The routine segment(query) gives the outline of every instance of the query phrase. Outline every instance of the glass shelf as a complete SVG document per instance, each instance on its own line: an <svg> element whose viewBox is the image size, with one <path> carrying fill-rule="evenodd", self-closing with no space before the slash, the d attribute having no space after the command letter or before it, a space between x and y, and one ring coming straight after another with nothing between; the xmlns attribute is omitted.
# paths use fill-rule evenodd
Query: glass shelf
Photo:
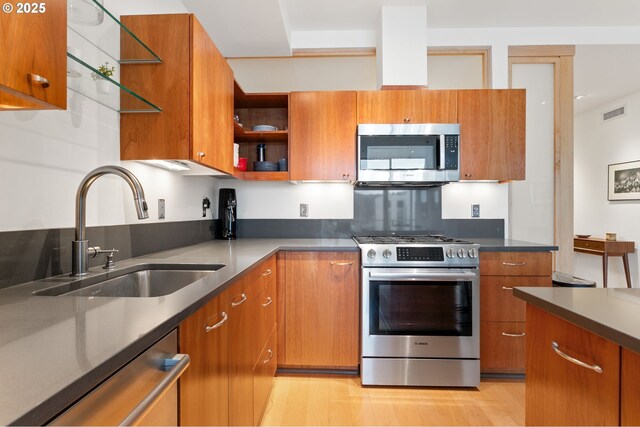
<svg viewBox="0 0 640 427"><path fill-rule="evenodd" d="M120 113L134 113L161 112L160 108L120 83L120 64L147 64L162 63L160 57L156 54L102 5L102 0L68 0L67 12L68 16L67 59L67 86L69 90L84 96ZM101 64L114 69L113 76L103 77L97 70Z"/></svg>

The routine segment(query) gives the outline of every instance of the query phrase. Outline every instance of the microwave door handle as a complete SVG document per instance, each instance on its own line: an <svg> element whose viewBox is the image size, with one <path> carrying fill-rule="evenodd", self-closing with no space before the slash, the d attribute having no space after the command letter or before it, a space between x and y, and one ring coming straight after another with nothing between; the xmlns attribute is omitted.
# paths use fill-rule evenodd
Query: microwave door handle
<svg viewBox="0 0 640 427"><path fill-rule="evenodd" d="M445 168L445 161L446 157L445 146L445 135L440 135L440 137L438 143L439 160L438 167L439 170L444 170Z"/></svg>
<svg viewBox="0 0 640 427"><path fill-rule="evenodd" d="M453 272L449 273L445 272L417 272L397 273L393 272L389 273L379 272L369 272L369 278L373 280L396 280L401 281L424 280L433 281L437 280L446 281L471 280L476 279L476 274L471 272Z"/></svg>

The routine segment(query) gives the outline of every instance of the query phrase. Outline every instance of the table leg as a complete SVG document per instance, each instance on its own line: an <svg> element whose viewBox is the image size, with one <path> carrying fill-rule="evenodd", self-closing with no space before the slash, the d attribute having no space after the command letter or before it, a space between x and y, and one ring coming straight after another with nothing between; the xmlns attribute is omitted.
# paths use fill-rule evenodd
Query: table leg
<svg viewBox="0 0 640 427"><path fill-rule="evenodd" d="M631 281L629 267L628 257L626 253L622 256L627 286L629 288L631 288Z"/></svg>
<svg viewBox="0 0 640 427"><path fill-rule="evenodd" d="M606 288L607 288L607 282L608 262L608 256L605 252L602 256L603 260L603 287Z"/></svg>

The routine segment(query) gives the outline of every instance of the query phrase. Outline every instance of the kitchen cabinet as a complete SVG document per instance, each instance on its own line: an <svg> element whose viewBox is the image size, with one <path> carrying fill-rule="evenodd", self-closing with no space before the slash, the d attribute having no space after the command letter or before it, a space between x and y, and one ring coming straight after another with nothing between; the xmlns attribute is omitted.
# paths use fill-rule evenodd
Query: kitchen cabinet
<svg viewBox="0 0 640 427"><path fill-rule="evenodd" d="M291 92L290 97L290 180L356 180L356 91L325 91L323 92Z"/></svg>
<svg viewBox="0 0 640 427"><path fill-rule="evenodd" d="M67 55L67 13L65 0L50 0L45 3L23 3L24 8L43 5L45 9L36 8L35 13L18 13L21 3L13 3L14 13L0 13L0 52L2 52L2 67L0 67L0 111L9 110L66 109L67 101Z"/></svg>
<svg viewBox="0 0 640 427"><path fill-rule="evenodd" d="M620 406L620 347L616 344L532 305L527 305L527 316L525 418L526 425L618 425ZM584 364L584 367L572 362L567 357L575 358ZM557 349L552 348L552 343L557 343ZM596 371L596 366L600 368L601 372Z"/></svg>
<svg viewBox="0 0 640 427"><path fill-rule="evenodd" d="M289 93L268 93L246 94L236 82L234 86L234 113L238 121L234 123L234 140L239 146L239 157L247 158L247 171L236 169L234 175L239 178L246 180L272 181L289 180L289 170L277 171L254 171L254 162L258 160L257 153L257 144L265 144L265 161L272 162L277 162L281 159L288 159L289 124ZM276 130L270 131L254 131L253 127L261 125L273 126Z"/></svg>
<svg viewBox="0 0 640 427"><path fill-rule="evenodd" d="M191 355L191 363L189 368L182 377L180 383L180 425L211 425L224 426L229 424L229 311L227 307L228 292L224 291L187 319L180 326L180 350Z"/></svg>
<svg viewBox="0 0 640 427"><path fill-rule="evenodd" d="M121 64L121 80L124 85L146 97L156 105L162 106L163 111L153 114L130 114L121 116L121 160L148 160L159 159L191 161L227 173L233 173L233 72L194 15L190 14L122 16L122 22L148 44L162 59L162 64Z"/></svg>
<svg viewBox="0 0 640 427"><path fill-rule="evenodd" d="M254 379L254 402L253 413L254 417L253 424L257 426L260 425L261 420L267 405L277 367L276 347L277 343L277 330L275 322L262 353L256 362L253 373Z"/></svg>
<svg viewBox="0 0 640 427"><path fill-rule="evenodd" d="M551 252L480 252L480 300L481 338L480 342L481 352L481 372L486 373L501 373L522 374L525 370L525 334L526 306L524 302L514 297L512 291L514 287L525 286L551 286L552 262Z"/></svg>
<svg viewBox="0 0 640 427"><path fill-rule="evenodd" d="M378 91L358 91L357 96L358 124L433 123L457 123L457 99L455 90L382 90Z"/></svg>
<svg viewBox="0 0 640 427"><path fill-rule="evenodd" d="M496 180L501 181L525 179L526 129L526 102L524 89L495 89L491 90L457 90L457 121L461 125L460 176L462 180Z"/></svg>
<svg viewBox="0 0 640 427"><path fill-rule="evenodd" d="M636 426L640 425L640 407L638 400L640 396L640 354L622 347L621 368L621 425L626 426Z"/></svg>
<svg viewBox="0 0 640 427"><path fill-rule="evenodd" d="M284 365L287 367L310 368L356 369L359 363L359 252L285 252L285 258L285 350Z"/></svg>

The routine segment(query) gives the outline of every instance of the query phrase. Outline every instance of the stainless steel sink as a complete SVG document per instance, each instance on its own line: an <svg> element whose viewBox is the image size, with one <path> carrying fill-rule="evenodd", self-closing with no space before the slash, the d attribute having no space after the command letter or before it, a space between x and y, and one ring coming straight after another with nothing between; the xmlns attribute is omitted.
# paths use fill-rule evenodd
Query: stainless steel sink
<svg viewBox="0 0 640 427"><path fill-rule="evenodd" d="M107 297L157 297L171 294L191 284L224 266L220 264L142 264L107 274L72 281L32 293L39 296L84 296Z"/></svg>

